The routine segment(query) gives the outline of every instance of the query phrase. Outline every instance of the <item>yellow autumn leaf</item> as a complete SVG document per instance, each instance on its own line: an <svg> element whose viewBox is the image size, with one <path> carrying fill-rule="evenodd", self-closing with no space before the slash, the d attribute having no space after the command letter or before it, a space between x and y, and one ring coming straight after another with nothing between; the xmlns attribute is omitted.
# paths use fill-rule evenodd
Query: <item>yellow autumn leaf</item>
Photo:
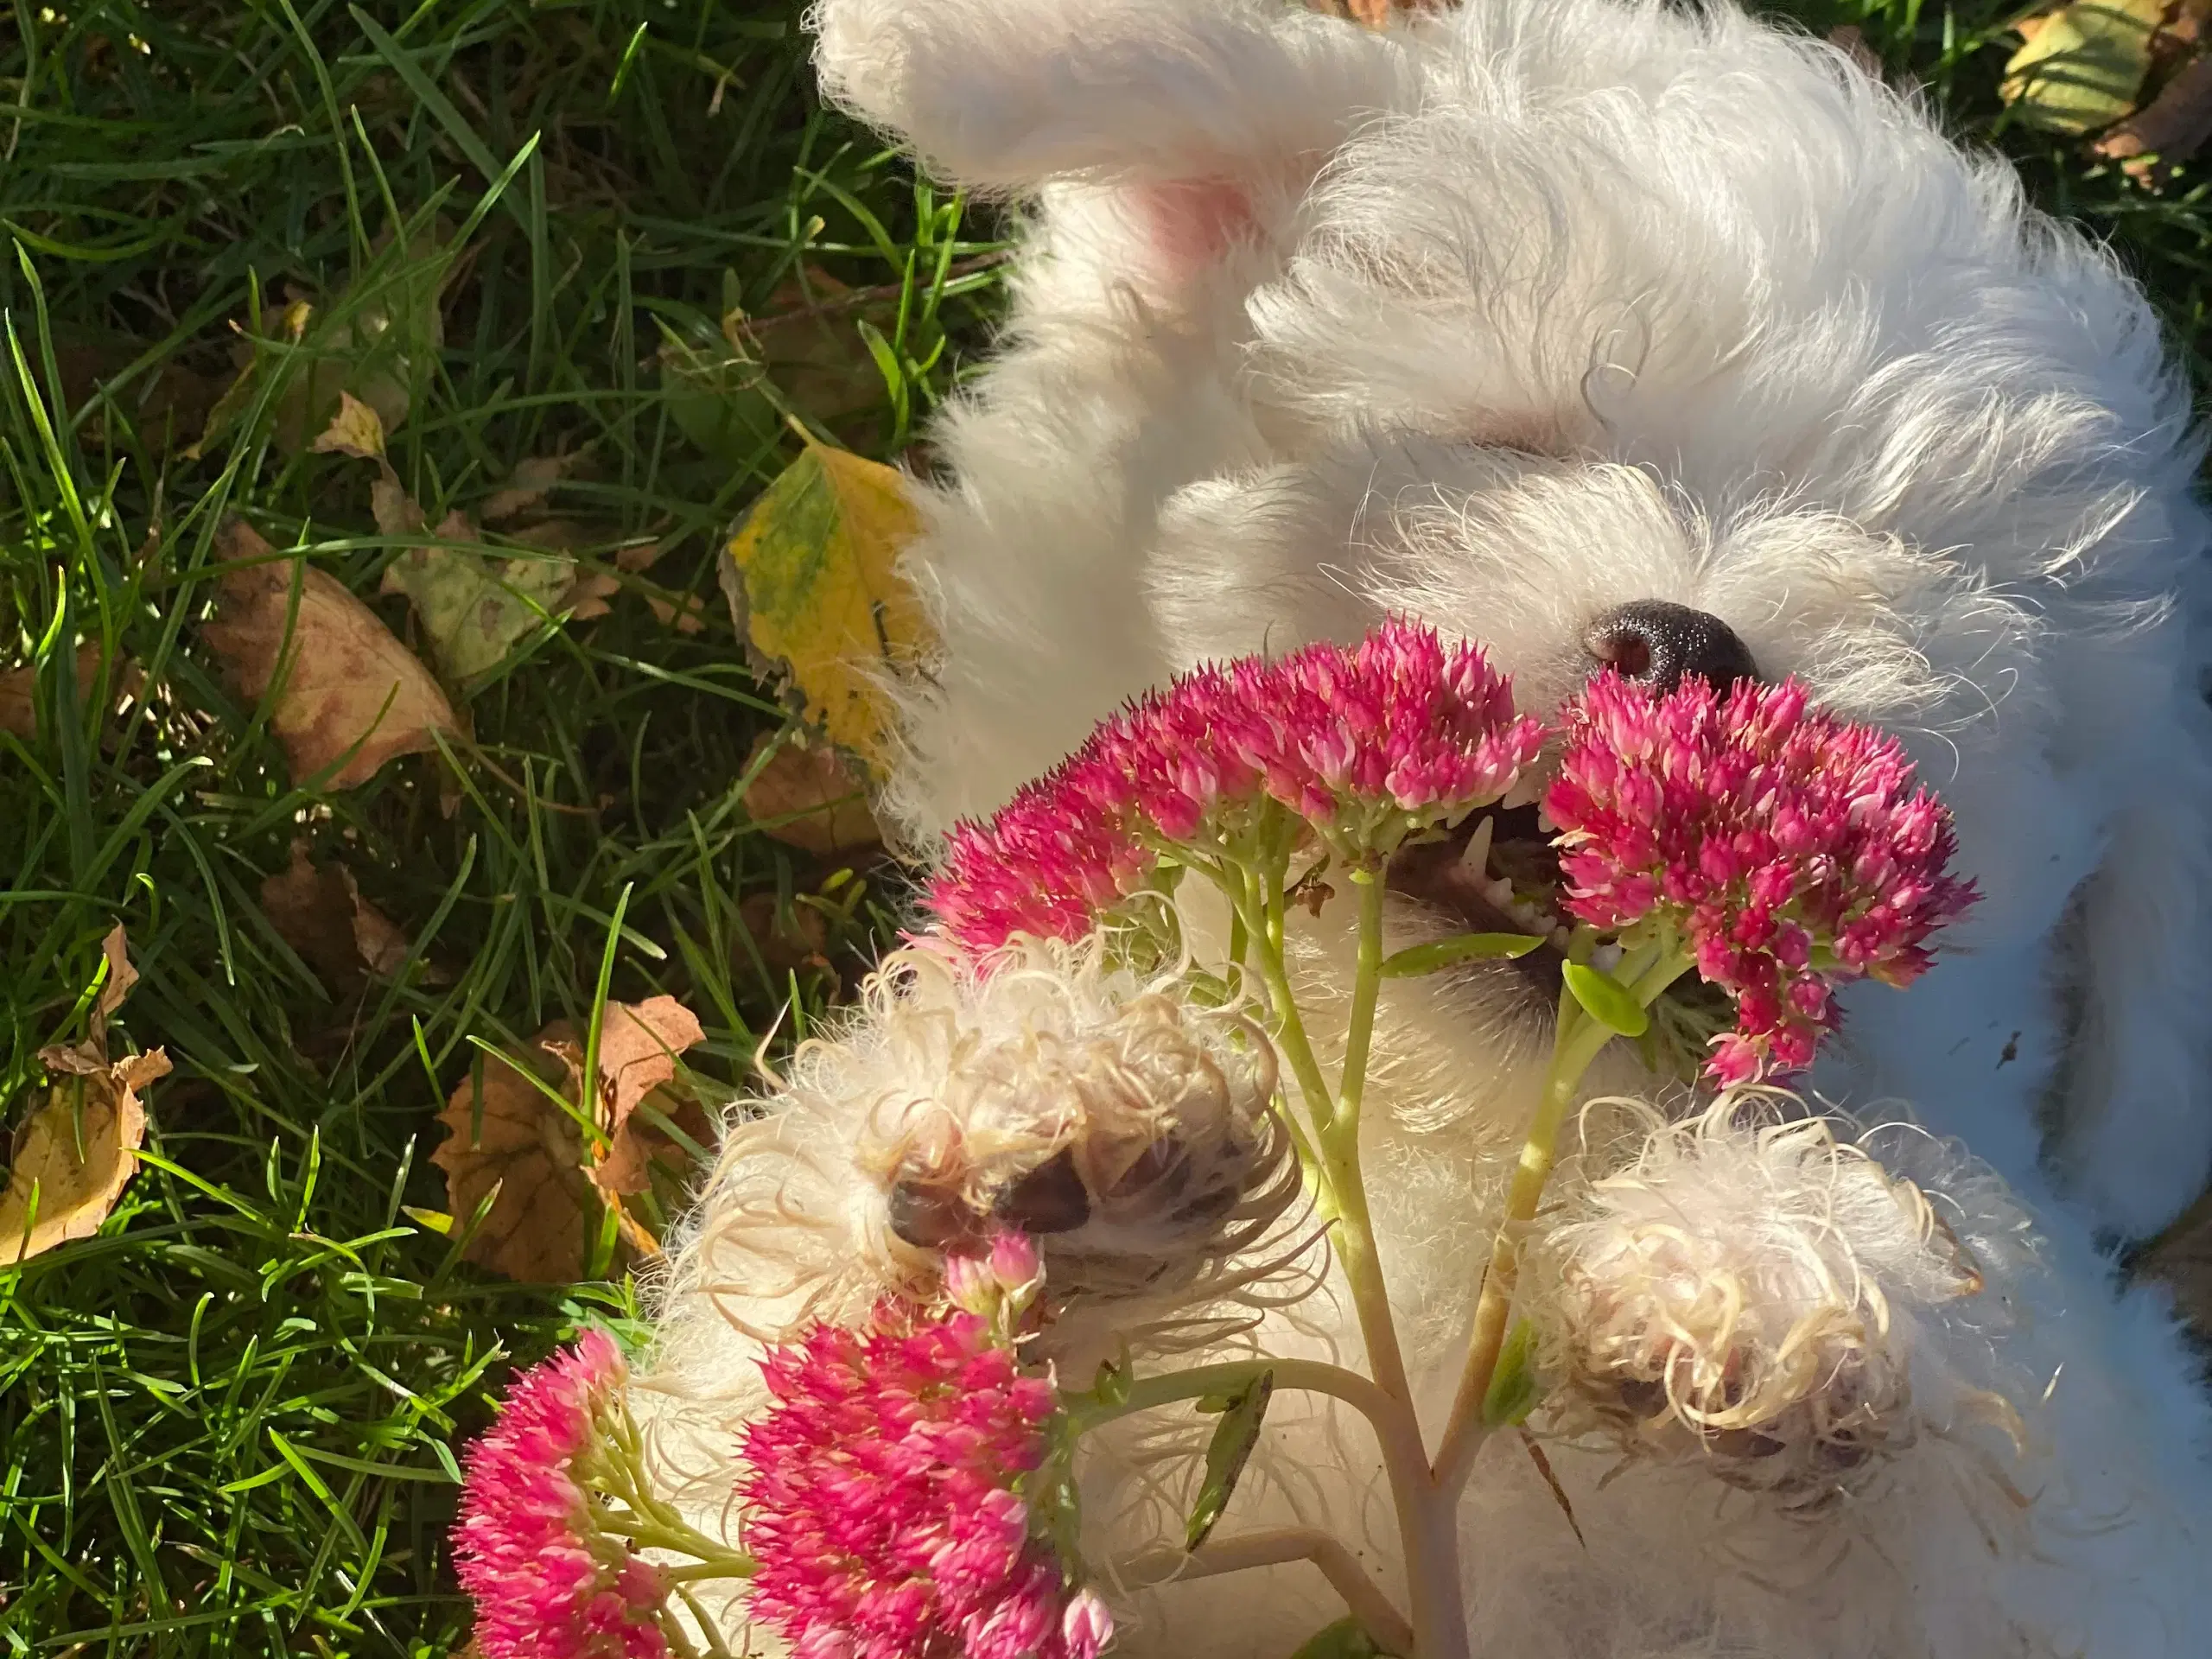
<svg viewBox="0 0 2212 1659"><path fill-rule="evenodd" d="M163 1051L157 1049L105 1066L70 1052L41 1056L62 1072L47 1100L16 1132L7 1185L0 1193L0 1266L11 1266L68 1242L92 1236L109 1216L137 1167L137 1150L143 1142L147 1120L137 1091L171 1069Z"/></svg>
<svg viewBox="0 0 2212 1659"><path fill-rule="evenodd" d="M882 681L911 671L925 644L926 625L918 601L895 567L900 553L919 530L918 516L897 470L809 439L805 449L761 496L729 542L733 599L741 599L746 632L753 648L784 674L805 719L880 772L887 760L892 717Z"/></svg>
<svg viewBox="0 0 2212 1659"><path fill-rule="evenodd" d="M374 408L341 390L340 407L324 432L318 435L309 447L314 453L334 453L361 459L383 460L385 453L385 433L382 418Z"/></svg>
<svg viewBox="0 0 2212 1659"><path fill-rule="evenodd" d="M2167 10L2166 0L2078 0L2022 25L2024 42L2007 64L1999 93L2027 124L2068 136L2083 135L2112 124L2133 111L2149 69L2152 41Z"/></svg>

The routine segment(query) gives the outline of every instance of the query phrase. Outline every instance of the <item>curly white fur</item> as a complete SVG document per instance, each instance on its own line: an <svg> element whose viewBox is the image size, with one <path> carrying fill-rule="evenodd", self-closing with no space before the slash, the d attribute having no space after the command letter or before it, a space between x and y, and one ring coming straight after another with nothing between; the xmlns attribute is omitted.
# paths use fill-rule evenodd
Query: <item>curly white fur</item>
<svg viewBox="0 0 2212 1659"><path fill-rule="evenodd" d="M2188 491L2198 450L2147 306L2106 253L2028 211L2002 162L1969 158L1839 53L1744 17L1632 0L1479 0L1370 32L1268 0L817 0L823 85L953 181L1021 200L1029 214L1006 340L935 434L953 481L916 491L927 528L907 562L944 645L912 706L893 805L918 846L1050 765L1118 702L1205 657L1354 635L1389 610L1479 638L1534 711L1554 709L1588 671L1582 631L1606 607L1663 598L1721 617L1770 675L1799 674L1828 705L1897 731L1953 806L1983 903L1911 993L1857 987L1817 1087L1856 1111L1892 1098L1995 1166L2037 1213L2033 1249L2018 1203L1917 1131L1871 1142L1881 1169L1808 1130L1764 1142L1669 1130L1631 1175L1590 1163L1560 1191L1586 1288L1637 1263L1638 1294L1585 1306L1583 1365L1654 1350L1637 1320L1703 1321L1712 1286L1754 1287L1771 1385L1805 1408L1858 1357L1848 1410L1937 1414L1884 1440L1880 1479L1720 1480L1710 1456L1637 1458L1567 1441L1549 1452L1586 1550L1513 1436L1491 1442L1464 1513L1468 1601L1484 1649L1529 1659L2188 1659L2212 1627L2212 1486L2205 1402L2162 1302L2116 1291L2094 1234L2149 1232L2202 1185L2212 1154L2205 999L2212 752L2199 693L2204 518ZM944 1073L887 990L733 1141L666 1306L665 1434L713 1508L758 1329L915 1269L888 1227L884 1167L926 1147L880 1130L883 1103ZM1549 1040L1548 1011L1506 969L1391 983L1364 1131L1384 1260L1427 1405L1446 1397L1502 1179ZM1358 1356L1334 1280L1281 1228L1154 1305L1098 1303L1090 1331L1184 1351ZM1305 1515L1344 1536L1387 1590L1399 1587L1370 1439L1328 1406L1287 1401L1224 1528ZM1335 1611L1311 1569L1285 1567L1126 1599L1125 1652L1280 1659ZM1184 1494L1202 1424L1134 1418L1090 1465L1093 1559L1149 1544ZM1347 962L1343 901L1300 922L1299 972L1326 1029ZM1678 1257L1593 1249L1651 1231L1660 1193L1691 1218ZM1929 1275L1954 1243L1981 1287L1939 1303ZM1719 1391L1664 1370L1673 1403L1726 1415L1726 1361ZM1652 1094L1651 1081L1615 1058L1592 1092ZM1072 1136L1057 1107L1001 1145ZM1053 1020L1104 1018L1073 991L1046 997ZM1818 1364L1777 1358L1807 1315ZM984 1090L963 1110L1000 1124L1008 1096ZM1941 1228L1895 1201L1908 1179ZM1434 923L1394 906L1400 938Z"/></svg>
<svg viewBox="0 0 2212 1659"><path fill-rule="evenodd" d="M1688 1120L1671 1122L1641 1103L1618 1103L1628 1121L1611 1146L1630 1149L1625 1166L1567 1174L1565 1202L1533 1240L1526 1288L1548 1372L1559 1383L1552 1422L1567 1432L1592 1427L1633 1456L1699 1459L1721 1480L1809 1506L1837 1501L1861 1489L1925 1431L1945 1432L1970 1421L2017 1421L2004 1390L1955 1373L1944 1321L1988 1332L1987 1270L1964 1248L1918 1186L1894 1177L1866 1148L1839 1139L1834 1119L1791 1116L1755 1095L1730 1094ZM2019 1266L1999 1263L2000 1281Z"/></svg>

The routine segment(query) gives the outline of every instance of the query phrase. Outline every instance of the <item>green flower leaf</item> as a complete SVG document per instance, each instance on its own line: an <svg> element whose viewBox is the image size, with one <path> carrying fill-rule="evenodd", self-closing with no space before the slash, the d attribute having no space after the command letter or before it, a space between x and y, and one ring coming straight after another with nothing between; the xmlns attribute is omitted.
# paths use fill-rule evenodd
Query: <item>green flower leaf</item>
<svg viewBox="0 0 2212 1659"><path fill-rule="evenodd" d="M1642 1036L1649 1027L1649 1017L1624 985L1606 973L1585 964L1569 962L1562 965L1565 983L1576 1001L1592 1018L1618 1035L1633 1038Z"/></svg>
<svg viewBox="0 0 2212 1659"><path fill-rule="evenodd" d="M1186 1548L1196 1549L1208 1536L1225 1509L1257 1440L1273 1390L1274 1375L1272 1370L1263 1371L1225 1402L1205 1455L1205 1478L1186 1523Z"/></svg>
<svg viewBox="0 0 2212 1659"><path fill-rule="evenodd" d="M1126 1404L1130 1397L1131 1377L1125 1354L1119 1358L1102 1361L1097 1370L1092 1391L1093 1397L1103 1405L1117 1408Z"/></svg>
<svg viewBox="0 0 2212 1659"><path fill-rule="evenodd" d="M1465 961L1518 958L1545 943L1541 937L1510 933L1470 932L1396 951L1385 958L1380 967L1384 977L1412 976L1427 974Z"/></svg>
<svg viewBox="0 0 2212 1659"><path fill-rule="evenodd" d="M1534 1366L1535 1333L1531 1323L1525 1317L1516 1321L1504 1339L1482 1407L1484 1425L1494 1428L1517 1425L1525 1420L1538 1402L1541 1394Z"/></svg>
<svg viewBox="0 0 2212 1659"><path fill-rule="evenodd" d="M1324 1627L1298 1649L1291 1659L1396 1659L1380 1648L1357 1618L1348 1616Z"/></svg>

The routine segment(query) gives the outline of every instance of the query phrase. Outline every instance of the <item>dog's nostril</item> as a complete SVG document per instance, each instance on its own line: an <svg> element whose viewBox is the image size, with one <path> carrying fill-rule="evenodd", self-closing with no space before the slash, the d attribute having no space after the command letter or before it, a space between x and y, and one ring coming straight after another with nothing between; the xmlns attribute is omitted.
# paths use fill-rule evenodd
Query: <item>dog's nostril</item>
<svg viewBox="0 0 2212 1659"><path fill-rule="evenodd" d="M888 1196L889 1225L894 1235L909 1244L923 1249L942 1249L968 1239L978 1230L978 1219L955 1190L903 1178L894 1182Z"/></svg>
<svg viewBox="0 0 2212 1659"><path fill-rule="evenodd" d="M1090 1201L1071 1152L1064 1149L1007 1185L992 1201L994 1217L1033 1235L1043 1236L1071 1231L1082 1227L1090 1220Z"/></svg>
<svg viewBox="0 0 2212 1659"><path fill-rule="evenodd" d="M1738 680L1757 679L1758 671L1748 649L1731 628L1716 616L1669 601L1648 599L1622 605L1594 619L1584 634L1585 649L1602 666L1610 666L1627 678L1663 692L1671 690L1688 675L1700 676L1723 692Z"/></svg>

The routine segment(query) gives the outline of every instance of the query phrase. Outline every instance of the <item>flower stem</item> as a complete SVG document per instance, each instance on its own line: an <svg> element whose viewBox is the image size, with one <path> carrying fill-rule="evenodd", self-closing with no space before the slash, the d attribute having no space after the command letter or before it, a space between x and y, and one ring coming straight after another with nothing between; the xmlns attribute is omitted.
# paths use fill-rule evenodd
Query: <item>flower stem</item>
<svg viewBox="0 0 2212 1659"><path fill-rule="evenodd" d="M1357 966L1346 1047L1335 1117L1321 1132L1319 1147L1335 1201L1332 1238L1350 1291L1376 1383L1394 1399L1410 1405L1412 1396L1368 1206L1359 1154L1360 1115L1382 976L1383 887L1374 869L1355 869L1351 875L1359 896Z"/></svg>
<svg viewBox="0 0 2212 1659"><path fill-rule="evenodd" d="M1334 1117L1333 1096L1306 1033L1289 979L1280 934L1271 933L1263 901L1255 905L1258 912L1246 918L1257 965L1276 1019L1275 1041L1291 1066L1316 1132L1325 1132Z"/></svg>
<svg viewBox="0 0 2212 1659"><path fill-rule="evenodd" d="M1487 1432L1482 1414L1508 1332L1525 1228L1531 1220L1556 1160L1559 1135L1584 1076L1614 1033L1582 1010L1570 993L1562 988L1552 1062L1514 1174L1473 1317L1467 1360L1433 1470L1440 1488L1455 1496L1464 1486ZM1630 992L1640 1007L1647 1007L1693 964L1689 953L1677 950L1625 962Z"/></svg>
<svg viewBox="0 0 2212 1659"><path fill-rule="evenodd" d="M1357 969L1338 1099L1338 1116L1349 1136L1357 1134L1382 977L1383 888L1377 869L1355 868L1350 876L1358 893L1358 913Z"/></svg>
<svg viewBox="0 0 2212 1659"><path fill-rule="evenodd" d="M1332 1534L1312 1529L1292 1528L1264 1530L1208 1541L1194 1551L1164 1549L1150 1552L1122 1564L1113 1577L1129 1588L1205 1578L1257 1567L1306 1560L1318 1568L1384 1652L1410 1656L1415 1649L1415 1635L1411 1624L1357 1562L1346 1546Z"/></svg>
<svg viewBox="0 0 2212 1659"><path fill-rule="evenodd" d="M601 1510L593 1517L600 1531L625 1539L635 1547L673 1550L693 1557L708 1573L677 1568L676 1576L689 1578L728 1577L749 1579L756 1569L752 1556L735 1550L682 1522L647 1518L633 1511Z"/></svg>
<svg viewBox="0 0 2212 1659"><path fill-rule="evenodd" d="M1113 1405L1079 1403L1071 1407L1078 1434L1140 1410L1243 1389L1263 1372L1273 1371L1277 1386L1330 1395L1351 1406L1366 1419L1376 1437L1405 1550L1412 1621L1418 1637L1406 1659L1466 1659L1469 1651L1459 1567L1456 1502L1432 1479L1418 1422L1408 1403L1386 1395L1376 1382L1344 1368L1319 1361L1263 1357L1211 1364L1136 1380L1124 1400Z"/></svg>

